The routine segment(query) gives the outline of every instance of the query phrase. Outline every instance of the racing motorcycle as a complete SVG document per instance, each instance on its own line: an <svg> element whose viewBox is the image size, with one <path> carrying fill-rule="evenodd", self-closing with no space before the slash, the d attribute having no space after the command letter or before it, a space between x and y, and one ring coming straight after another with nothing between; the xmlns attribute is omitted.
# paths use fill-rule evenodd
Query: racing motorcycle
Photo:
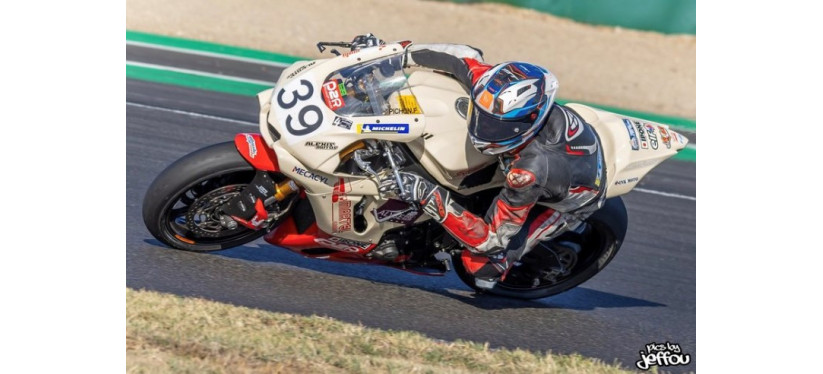
<svg viewBox="0 0 823 374"><path fill-rule="evenodd" d="M167 167L149 186L143 202L143 219L150 233L162 243L181 250L208 252L239 246L263 237L267 242L308 257L338 261L383 265L424 275L443 275L452 270L469 286L481 292L526 299L542 298L569 290L600 272L618 253L627 231L627 212L620 196L629 192L653 168L685 147L689 140L663 124L617 114L574 103L566 104L594 127L601 140L604 153L603 166L608 197L604 205L577 228L531 249L492 290L477 289L472 275L463 266L459 256L465 248L419 208L379 189L379 180L404 170L415 172L449 189L456 200L477 215L483 216L506 181L497 157L484 155L474 149L467 135L466 118L473 104L462 86L448 74L403 66L408 41L386 43L367 33L349 42L321 42L316 45L321 53L329 47L348 48L344 53L332 48L334 57L294 63L282 73L274 88L258 93L260 133L240 133L232 142L219 143L190 153ZM257 230L244 226L223 211L226 204L262 173L274 193L258 206ZM557 211L564 208L541 202Z"/></svg>

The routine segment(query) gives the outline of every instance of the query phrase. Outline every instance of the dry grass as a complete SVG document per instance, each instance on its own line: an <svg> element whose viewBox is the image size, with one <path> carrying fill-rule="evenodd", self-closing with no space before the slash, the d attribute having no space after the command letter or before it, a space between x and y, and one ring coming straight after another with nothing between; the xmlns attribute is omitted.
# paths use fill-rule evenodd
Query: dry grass
<svg viewBox="0 0 823 374"><path fill-rule="evenodd" d="M430 339L418 333L405 331L385 331L341 322L325 317L308 317L250 309L200 299L127 289L127 372L132 373L154 373L177 372L212 373L234 372L249 373L510 373L624 373L628 372L578 355L543 355L521 350L492 350L486 345L470 342L441 342Z"/></svg>

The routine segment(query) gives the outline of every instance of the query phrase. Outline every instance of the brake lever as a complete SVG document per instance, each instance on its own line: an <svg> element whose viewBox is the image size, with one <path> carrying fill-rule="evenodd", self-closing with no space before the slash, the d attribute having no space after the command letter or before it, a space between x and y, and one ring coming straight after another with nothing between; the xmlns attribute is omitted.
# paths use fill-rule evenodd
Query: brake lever
<svg viewBox="0 0 823 374"><path fill-rule="evenodd" d="M358 49L371 47L385 44L386 43L369 32L368 34L356 36L351 42L318 42L317 47L320 53L322 53L326 50L326 46L332 46L348 48L353 51ZM333 48L330 53L340 56L340 52Z"/></svg>
<svg viewBox="0 0 823 374"><path fill-rule="evenodd" d="M348 42L318 42L317 47L320 53L324 52L326 50L326 46L330 46L350 48L352 47L352 43ZM340 55L340 52L333 48L330 52L338 56Z"/></svg>

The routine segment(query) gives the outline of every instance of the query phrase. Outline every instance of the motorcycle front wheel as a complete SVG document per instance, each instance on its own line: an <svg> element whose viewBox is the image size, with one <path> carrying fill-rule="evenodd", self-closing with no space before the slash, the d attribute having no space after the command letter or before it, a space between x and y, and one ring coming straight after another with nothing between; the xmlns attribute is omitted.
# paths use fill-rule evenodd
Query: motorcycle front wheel
<svg viewBox="0 0 823 374"><path fill-rule="evenodd" d="M594 213L574 232L567 232L550 241L540 243L523 257L517 264L510 269L505 279L500 281L491 289L481 289L476 286L474 278L464 267L458 255L453 261L456 272L462 281L477 291L508 297L523 299L534 299L543 298L559 294L580 285L602 270L614 257L620 248L626 233L628 222L627 211L621 198L617 197L606 201L603 207Z"/></svg>
<svg viewBox="0 0 823 374"><path fill-rule="evenodd" d="M220 222L221 211L217 208L236 195L254 178L256 171L238 152L233 142L226 142L206 147L191 153L169 165L154 181L147 190L143 202L143 220L150 233L159 241L174 248L200 252L220 250L246 244L262 236L280 222L271 222L266 229L252 230L240 225L230 229Z"/></svg>

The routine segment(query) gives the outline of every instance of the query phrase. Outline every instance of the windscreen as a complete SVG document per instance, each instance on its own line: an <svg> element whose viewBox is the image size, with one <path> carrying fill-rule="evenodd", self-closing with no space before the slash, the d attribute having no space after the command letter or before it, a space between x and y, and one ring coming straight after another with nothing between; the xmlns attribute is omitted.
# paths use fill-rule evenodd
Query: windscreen
<svg viewBox="0 0 823 374"><path fill-rule="evenodd" d="M362 116L375 116L401 114L422 114L416 99L409 88L407 77L402 68L402 54L394 55L346 67L330 74L324 82L322 90L324 101L329 108L339 115L355 117Z"/></svg>

